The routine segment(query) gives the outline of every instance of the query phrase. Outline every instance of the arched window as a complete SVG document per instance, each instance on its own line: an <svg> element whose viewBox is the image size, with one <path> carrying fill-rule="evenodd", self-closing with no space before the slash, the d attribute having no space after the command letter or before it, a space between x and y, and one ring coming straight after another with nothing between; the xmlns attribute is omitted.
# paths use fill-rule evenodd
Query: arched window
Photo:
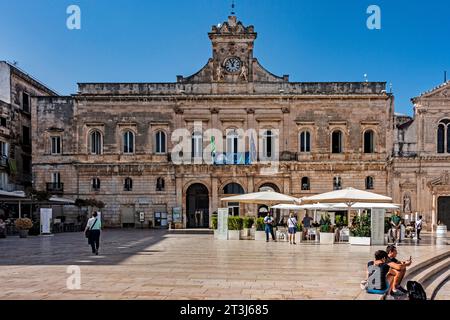
<svg viewBox="0 0 450 320"><path fill-rule="evenodd" d="M302 131L300 135L300 152L310 152L311 150L310 132L306 131Z"/></svg>
<svg viewBox="0 0 450 320"><path fill-rule="evenodd" d="M342 188L342 181L341 177L334 177L333 180L333 190L341 190Z"/></svg>
<svg viewBox="0 0 450 320"><path fill-rule="evenodd" d="M200 132L194 132L192 135L192 154L193 158L202 158L203 148L202 149L203 144L203 140L202 133Z"/></svg>
<svg viewBox="0 0 450 320"><path fill-rule="evenodd" d="M364 153L374 153L374 133L372 130L368 130L364 132Z"/></svg>
<svg viewBox="0 0 450 320"><path fill-rule="evenodd" d="M343 152L342 133L341 131L337 130L332 132L332 153L336 154L341 153Z"/></svg>
<svg viewBox="0 0 450 320"><path fill-rule="evenodd" d="M163 178L159 177L158 179L157 177L156 191L164 191L165 187L165 180Z"/></svg>
<svg viewBox="0 0 450 320"><path fill-rule="evenodd" d="M102 154L102 136L100 132L96 130L95 130L90 133L89 142L89 149L91 154L99 155Z"/></svg>
<svg viewBox="0 0 450 320"><path fill-rule="evenodd" d="M437 152L440 153L450 153L450 120L448 119L444 119L439 122L437 133Z"/></svg>
<svg viewBox="0 0 450 320"><path fill-rule="evenodd" d="M127 177L126 179L125 177L124 184L124 191L132 191L133 186L133 182L131 178Z"/></svg>
<svg viewBox="0 0 450 320"><path fill-rule="evenodd" d="M374 188L374 181L373 177L369 176L367 178L366 176L365 186L367 190L373 190Z"/></svg>
<svg viewBox="0 0 450 320"><path fill-rule="evenodd" d="M438 128L437 139L437 152L443 154L441 153L445 153L445 136L446 126L443 124L439 124Z"/></svg>
<svg viewBox="0 0 450 320"><path fill-rule="evenodd" d="M303 177L301 180L301 190L310 190L310 179L307 177Z"/></svg>
<svg viewBox="0 0 450 320"><path fill-rule="evenodd" d="M263 156L266 158L272 158L274 149L274 135L272 131L273 130L266 130L263 135Z"/></svg>
<svg viewBox="0 0 450 320"><path fill-rule="evenodd" d="M226 194L243 194L245 193L244 190L240 184L236 183L228 183L223 189L223 193Z"/></svg>
<svg viewBox="0 0 450 320"><path fill-rule="evenodd" d="M92 179L92 190L95 191L99 191L100 189L100 179L96 177Z"/></svg>
<svg viewBox="0 0 450 320"><path fill-rule="evenodd" d="M130 154L134 153L134 133L130 131L126 131L123 135L123 152L126 154Z"/></svg>
<svg viewBox="0 0 450 320"><path fill-rule="evenodd" d="M156 148L155 152L158 154L162 154L166 153L166 134L162 131L158 131L155 136Z"/></svg>

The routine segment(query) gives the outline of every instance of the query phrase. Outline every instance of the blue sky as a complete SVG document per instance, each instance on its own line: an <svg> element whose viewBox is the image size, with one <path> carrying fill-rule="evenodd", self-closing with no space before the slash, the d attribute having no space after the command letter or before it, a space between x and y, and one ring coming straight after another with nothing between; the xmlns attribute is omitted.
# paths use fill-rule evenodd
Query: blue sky
<svg viewBox="0 0 450 320"><path fill-rule="evenodd" d="M198 71L212 54L208 34L212 25L225 21L230 11L231 0L166 0L162 1L126 0L28 0L0 0L0 60L18 61L20 67L62 94L76 93L76 82L174 82L178 74L186 76ZM255 44L255 55L268 70L278 75L289 74L291 81L363 81L366 72L370 81L385 81L392 84L396 100L396 112L412 114L411 98L443 82L443 70L450 70L450 18L450 2L441 0L415 1L397 0L236 0L236 14L245 25L253 24L259 36ZM66 25L66 8L72 4L80 5L82 15L82 30L67 30ZM382 30L368 30L366 8L372 4L380 5L382 15Z"/></svg>

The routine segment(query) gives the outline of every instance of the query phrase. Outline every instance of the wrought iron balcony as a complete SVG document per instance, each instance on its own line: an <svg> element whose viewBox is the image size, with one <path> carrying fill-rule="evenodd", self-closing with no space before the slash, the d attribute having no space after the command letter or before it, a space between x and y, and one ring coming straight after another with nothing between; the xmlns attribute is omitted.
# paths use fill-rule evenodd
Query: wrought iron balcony
<svg viewBox="0 0 450 320"><path fill-rule="evenodd" d="M56 182L52 182L50 183L46 183L46 188L47 192L55 194L60 194L64 192L64 185L65 184Z"/></svg>

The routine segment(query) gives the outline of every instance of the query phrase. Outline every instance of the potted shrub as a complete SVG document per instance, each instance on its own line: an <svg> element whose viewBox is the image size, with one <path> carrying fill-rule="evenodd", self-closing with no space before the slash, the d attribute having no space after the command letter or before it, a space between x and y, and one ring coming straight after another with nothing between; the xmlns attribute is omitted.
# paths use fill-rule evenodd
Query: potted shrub
<svg viewBox="0 0 450 320"><path fill-rule="evenodd" d="M240 240L240 232L243 228L243 218L236 216L237 217L230 216L228 219L228 240Z"/></svg>
<svg viewBox="0 0 450 320"><path fill-rule="evenodd" d="M320 243L323 244L334 244L335 236L331 222L330 216L328 213L320 219Z"/></svg>
<svg viewBox="0 0 450 320"><path fill-rule="evenodd" d="M212 227L214 234L214 239L218 239L218 219L217 215L212 215L212 219L211 221Z"/></svg>
<svg viewBox="0 0 450 320"><path fill-rule="evenodd" d="M354 222L350 229L350 236L349 240L350 244L355 245L362 245L371 246L371 226L370 215L363 215L360 217L355 217Z"/></svg>
<svg viewBox="0 0 450 320"><path fill-rule="evenodd" d="M243 220L243 228L242 237L249 237L250 235L250 230L252 227L254 223L254 218L252 217L245 217Z"/></svg>
<svg viewBox="0 0 450 320"><path fill-rule="evenodd" d="M266 240L265 231L264 218L261 217L256 219L256 227L255 236L255 240L260 241L264 241Z"/></svg>
<svg viewBox="0 0 450 320"><path fill-rule="evenodd" d="M15 225L18 230L19 230L19 234L20 238L25 238L28 236L28 232L30 228L31 229L33 225L32 221L28 218L20 218L15 220Z"/></svg>

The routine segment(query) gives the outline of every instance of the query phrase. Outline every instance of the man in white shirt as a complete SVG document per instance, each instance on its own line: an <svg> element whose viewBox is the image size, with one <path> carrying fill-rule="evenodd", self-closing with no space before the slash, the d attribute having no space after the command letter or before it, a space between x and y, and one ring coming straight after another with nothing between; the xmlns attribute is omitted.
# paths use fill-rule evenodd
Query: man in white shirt
<svg viewBox="0 0 450 320"><path fill-rule="evenodd" d="M88 242L91 246L92 250L92 253L98 255L99 244L100 240L101 224L101 220L98 216L97 212L94 212L92 217L88 220L85 230L85 233L88 232Z"/></svg>
<svg viewBox="0 0 450 320"><path fill-rule="evenodd" d="M422 229L422 217L420 214L419 219L420 220L417 220L415 224L416 226L416 236L418 240L421 240L420 235L420 233Z"/></svg>

